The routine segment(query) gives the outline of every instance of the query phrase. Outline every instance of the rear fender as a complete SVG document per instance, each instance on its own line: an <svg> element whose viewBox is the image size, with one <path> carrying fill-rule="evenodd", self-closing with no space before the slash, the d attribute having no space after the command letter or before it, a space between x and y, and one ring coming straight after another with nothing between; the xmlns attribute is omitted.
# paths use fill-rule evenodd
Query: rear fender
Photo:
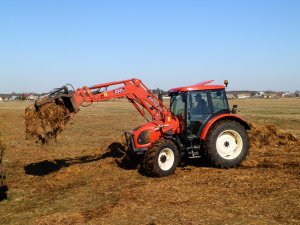
<svg viewBox="0 0 300 225"><path fill-rule="evenodd" d="M205 140L207 134L212 125L219 121L227 119L239 122L241 124L245 127L246 130L250 130L251 129L248 123L243 119L237 115L233 114L221 114L223 115L219 115L215 117L214 117L208 121L202 130L200 136L200 140Z"/></svg>

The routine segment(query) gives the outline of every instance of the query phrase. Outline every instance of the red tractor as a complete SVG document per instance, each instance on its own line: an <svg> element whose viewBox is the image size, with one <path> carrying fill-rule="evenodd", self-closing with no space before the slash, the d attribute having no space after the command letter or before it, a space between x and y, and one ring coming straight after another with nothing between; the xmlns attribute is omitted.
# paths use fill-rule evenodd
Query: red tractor
<svg viewBox="0 0 300 225"><path fill-rule="evenodd" d="M69 90L66 86L56 89L48 95L35 103L37 108L41 105L52 100L63 102L72 114L79 111L79 107L83 104L102 101L114 98L127 98L148 121L148 122L134 129L129 133L125 133L129 151L135 155L143 156L143 167L146 173L153 176L166 176L172 174L175 170L182 158L198 158L203 157L211 165L220 168L230 168L238 166L247 156L249 147L249 142L246 130L250 129L249 124L240 117L236 115L236 106L230 111L226 96L225 87L229 83L226 82L222 85L211 85L211 81L203 82L195 85L171 89L169 92L170 100L170 108L166 107L159 98L155 95L138 79L131 79L120 81L101 84L90 87L85 87L74 90ZM145 109L149 114L145 114Z"/></svg>

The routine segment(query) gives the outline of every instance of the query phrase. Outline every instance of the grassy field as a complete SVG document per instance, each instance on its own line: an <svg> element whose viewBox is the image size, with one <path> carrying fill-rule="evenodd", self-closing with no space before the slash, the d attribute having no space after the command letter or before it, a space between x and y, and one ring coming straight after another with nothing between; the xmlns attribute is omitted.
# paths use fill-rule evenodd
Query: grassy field
<svg viewBox="0 0 300 225"><path fill-rule="evenodd" d="M240 107L240 114L245 118L250 121L261 124L271 124L275 125L288 132L290 132L300 137L300 98L295 99L291 98L282 98L280 99L255 99L231 100L229 105L238 104Z"/></svg>
<svg viewBox="0 0 300 225"><path fill-rule="evenodd" d="M0 202L0 224L144 224L300 224L300 219L300 149L299 145L287 146L266 146L261 149L250 149L249 158L237 169L217 169L200 166L197 161L188 162L177 169L174 175L160 179L143 176L125 157L125 148L122 133L146 122L127 101L111 101L95 104L82 110L73 119L64 132L58 138L57 142L42 146L25 139L24 110L29 103L22 102L0 103L0 120L1 136L7 147L4 161L7 167L8 199ZM300 137L300 99L278 99L270 100L258 99L256 100L238 100L230 101L230 105L239 104L240 114L249 121L262 124L273 124Z"/></svg>

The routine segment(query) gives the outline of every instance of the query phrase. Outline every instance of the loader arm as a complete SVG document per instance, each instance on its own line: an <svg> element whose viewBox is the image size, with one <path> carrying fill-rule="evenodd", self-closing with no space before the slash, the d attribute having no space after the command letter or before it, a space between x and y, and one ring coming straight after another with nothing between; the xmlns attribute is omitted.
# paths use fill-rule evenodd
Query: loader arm
<svg viewBox="0 0 300 225"><path fill-rule="evenodd" d="M85 103L99 102L111 99L122 98L127 98L131 104L132 103L142 116L146 118L145 110L152 116L152 120L156 121L162 125L171 121L171 112L142 82L141 80L133 78L131 79L114 82L99 84L89 87L85 86L76 90L73 95L73 99L75 100L77 106L80 106Z"/></svg>
<svg viewBox="0 0 300 225"><path fill-rule="evenodd" d="M100 84L89 87L85 86L76 90L70 90L65 86L55 89L51 92L38 100L35 103L36 110L38 111L40 106L49 102L57 102L58 104L63 103L68 108L69 112L74 113L78 112L81 106L85 106L90 103L105 101L110 99L123 98L127 98L135 107L146 120L153 123L156 129L160 130L163 133L176 133L180 132L178 118L171 115L171 112L139 79L133 78L131 79ZM151 115L151 122L147 117L145 110Z"/></svg>
<svg viewBox="0 0 300 225"><path fill-rule="evenodd" d="M104 101L106 100L125 97L134 105L141 115L145 117L144 109L148 111L151 116L156 120L160 121L170 114L168 109L139 79L129 79L115 82L111 82L102 84L98 84L91 87L86 87L80 88L75 91L74 96L76 102L78 106L85 102L87 103Z"/></svg>
<svg viewBox="0 0 300 225"><path fill-rule="evenodd" d="M152 121L156 121L159 125L163 126L171 121L172 116L170 111L139 79L132 78L127 80L99 84L89 87L85 86L76 90L71 91L65 86L55 89L48 94L39 99L34 103L37 109L44 104L48 102L55 101L61 101L68 108L71 113L75 113L79 111L79 106L85 106L84 103L89 103L105 101L111 99L122 98L126 98L132 103L142 116L148 120L146 116L145 109L152 117Z"/></svg>

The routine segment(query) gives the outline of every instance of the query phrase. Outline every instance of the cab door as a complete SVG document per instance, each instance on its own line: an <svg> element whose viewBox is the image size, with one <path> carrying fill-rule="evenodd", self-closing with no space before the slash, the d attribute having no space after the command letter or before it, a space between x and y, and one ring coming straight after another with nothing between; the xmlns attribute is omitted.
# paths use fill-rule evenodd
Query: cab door
<svg viewBox="0 0 300 225"><path fill-rule="evenodd" d="M210 96L208 91L192 91L194 92L189 92L187 96L187 108L186 129L186 136L189 138L196 138L198 137L198 133L200 128L212 114L212 110Z"/></svg>

